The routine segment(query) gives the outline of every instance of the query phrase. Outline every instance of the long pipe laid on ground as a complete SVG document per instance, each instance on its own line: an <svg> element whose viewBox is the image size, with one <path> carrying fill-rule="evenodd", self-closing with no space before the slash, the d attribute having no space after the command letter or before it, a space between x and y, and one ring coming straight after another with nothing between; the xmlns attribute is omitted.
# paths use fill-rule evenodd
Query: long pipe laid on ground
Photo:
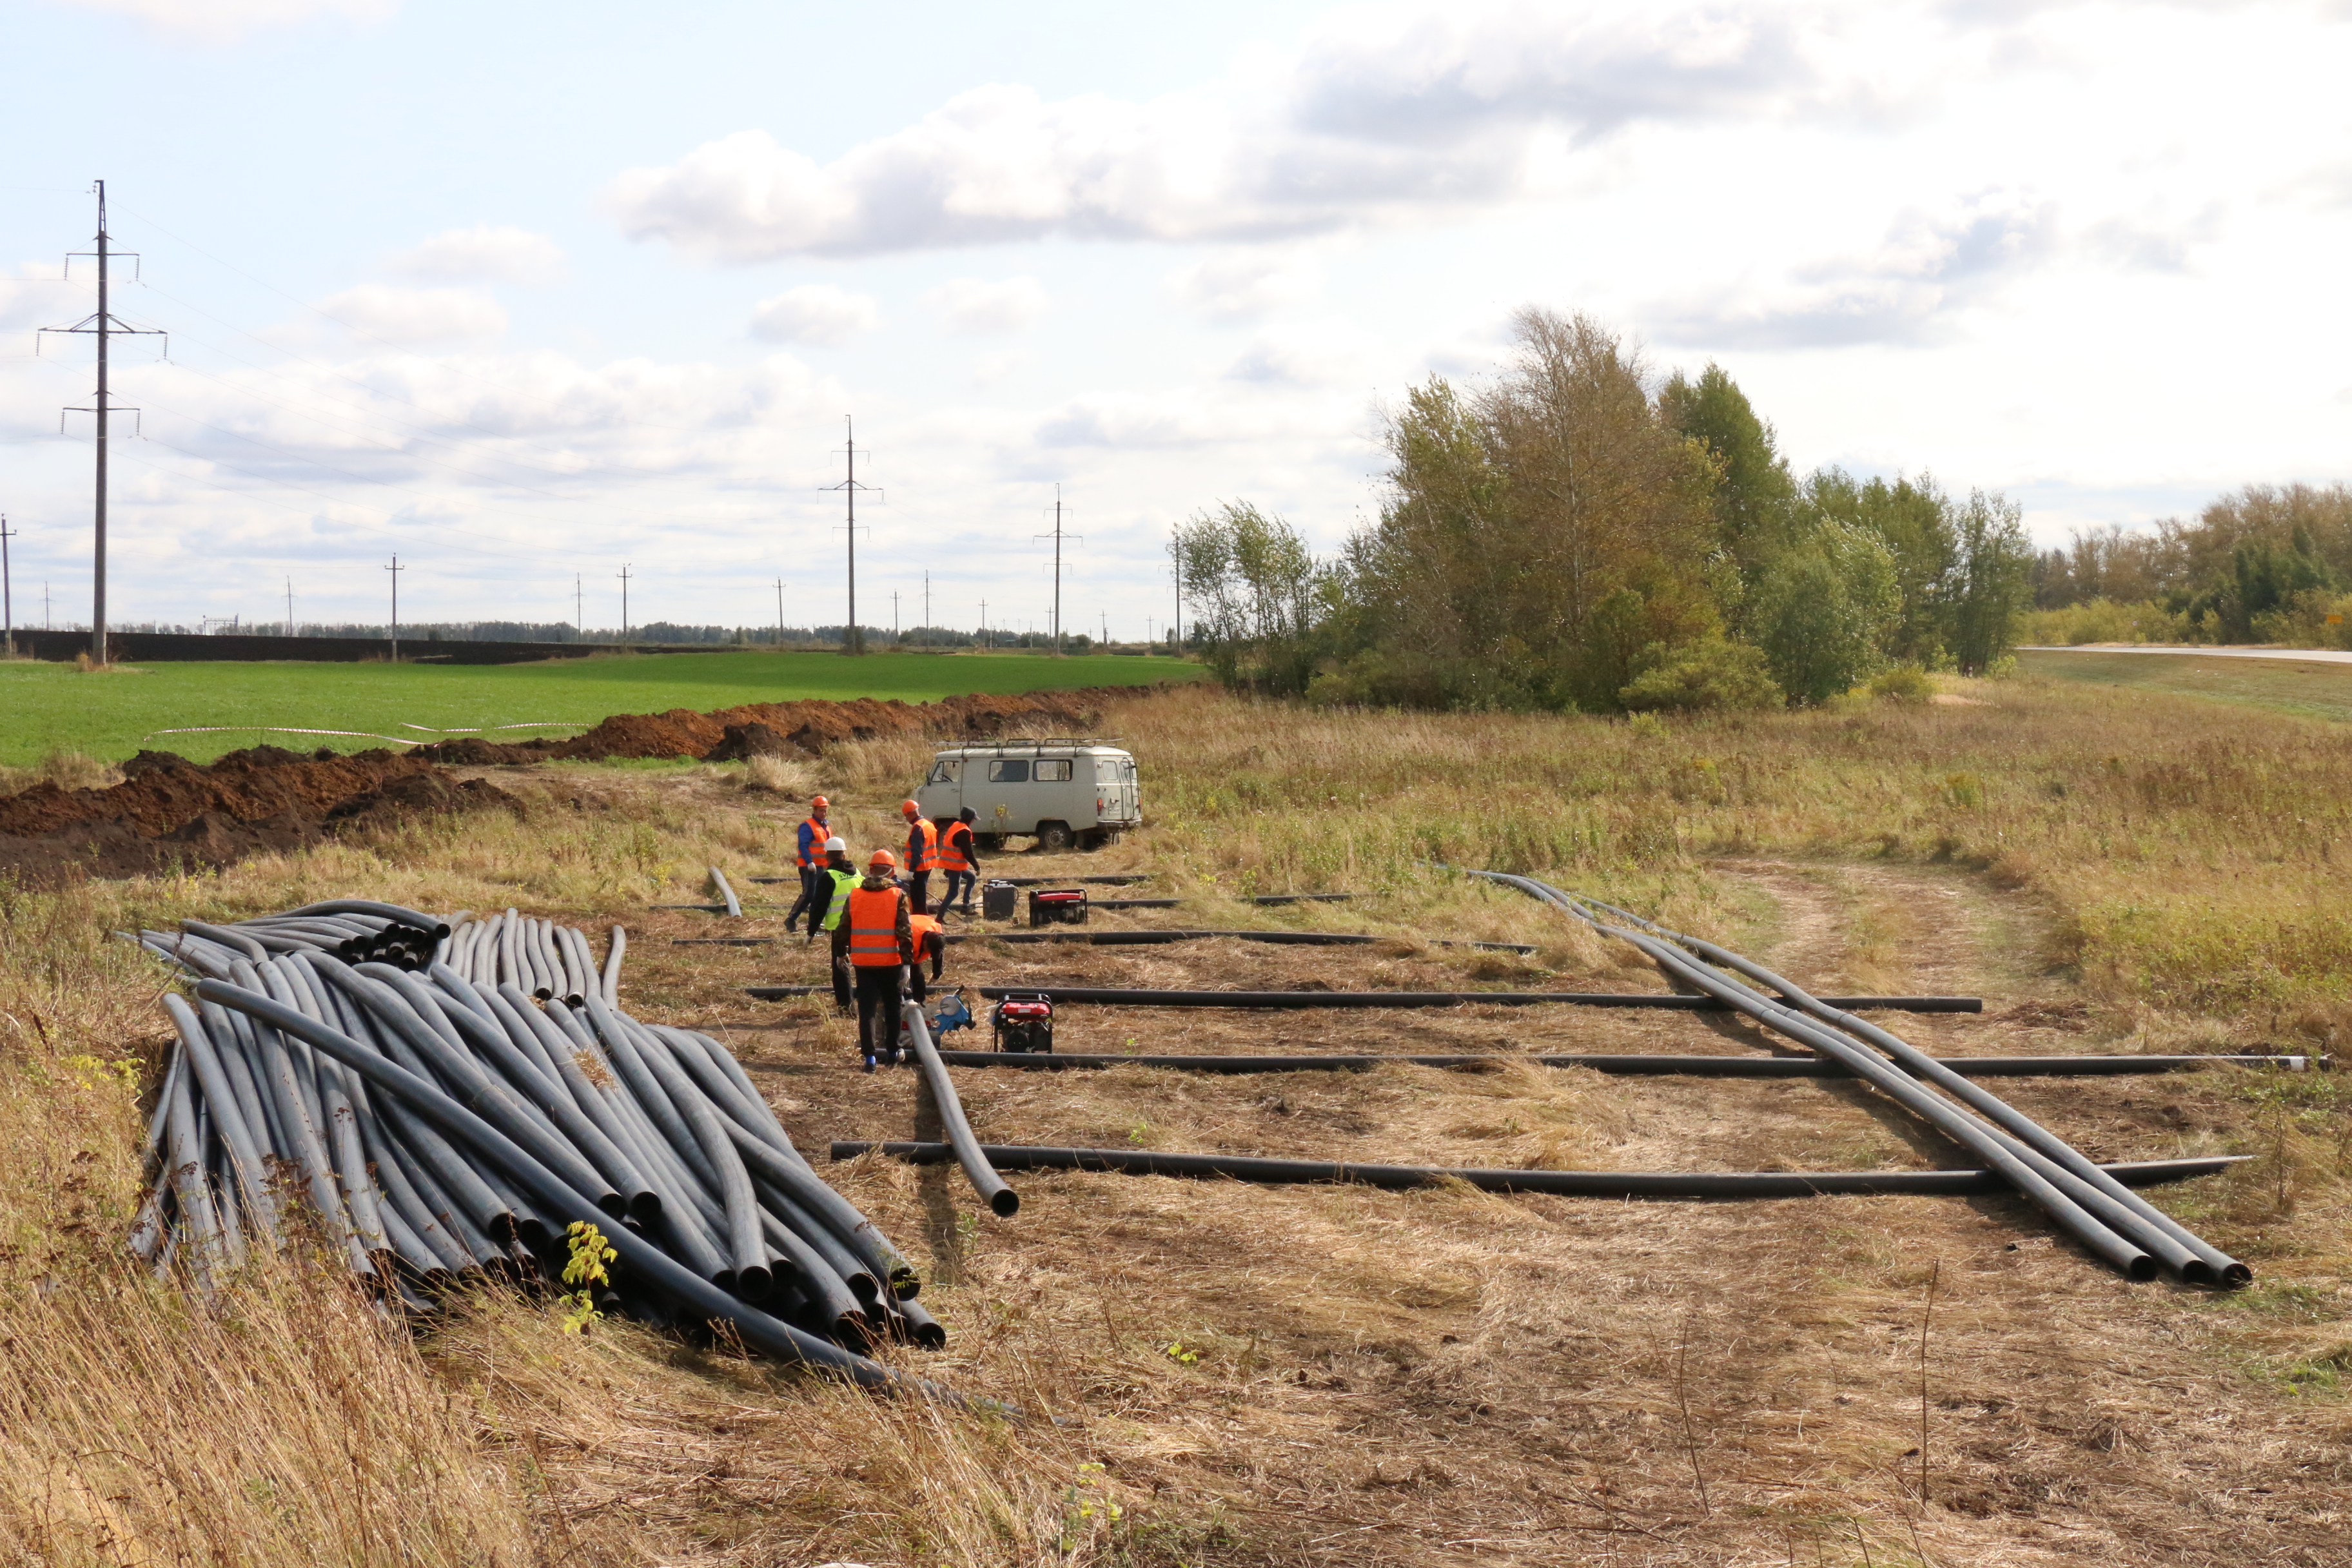
<svg viewBox="0 0 2352 1568"><path fill-rule="evenodd" d="M1560 1068L1580 1068L1613 1076L1681 1076L1760 1079L1853 1077L1841 1064L1821 1058L1630 1054L1612 1055L1407 1054L1216 1056L1008 1052L944 1049L938 1054L948 1066L1039 1070L1139 1067L1217 1074L1246 1074L1309 1071L1365 1071L1391 1062L1449 1069L1497 1068L1518 1062ZM2307 1071L2315 1058L2268 1056L2042 1056L1937 1058L1942 1066L1969 1078L2076 1077L2151 1075L2224 1066Z"/></svg>
<svg viewBox="0 0 2352 1568"><path fill-rule="evenodd" d="M2189 1283L2241 1283L2242 1265L2220 1269L2195 1246L2182 1242L2103 1188L1963 1105L1935 1091L1853 1036L1774 1000L1679 947L1638 929L1608 923L1571 900L1572 896L1532 879L1489 871L1474 874L1528 891L1606 934L1624 940L1652 958L1669 976L1736 1007L1763 1026L1838 1061L1968 1149L2033 1200L2084 1247L2134 1279L2151 1278L2160 1262Z"/></svg>
<svg viewBox="0 0 2352 1568"><path fill-rule="evenodd" d="M948 937L949 942L971 940L1024 943L1072 942L1101 946L1163 945L1199 941L1223 939L1284 945L1319 946L1365 945L1403 940L1373 934L1271 930L1144 930L991 931ZM1434 940L1427 944L1530 954L1539 951L1535 944Z"/></svg>
<svg viewBox="0 0 2352 1568"><path fill-rule="evenodd" d="M2158 1209L2122 1188L2072 1146L1986 1090L1977 1088L1899 1037L1810 994L1779 975L1715 944L1671 931L1613 907L1585 900L1715 963L1773 987L1801 1011L1883 1050L1900 1068L1946 1091L2039 1153L2058 1164L2201 1262L2218 1283L2235 1287L2251 1281L2252 1268L2212 1247Z"/></svg>
<svg viewBox="0 0 2352 1568"><path fill-rule="evenodd" d="M1135 1150L983 1145L980 1151L994 1167L1015 1170L1055 1170L1228 1179L1258 1184L1363 1184L1390 1189L1412 1189L1456 1180L1487 1192L1612 1198L1777 1199L1835 1195L1968 1195L2008 1191L2009 1182L1990 1170L1784 1173L1610 1173L1388 1165ZM2139 1185L2172 1183L2216 1173L2250 1156L2220 1156L2103 1166L2118 1180ZM872 1152L917 1163L940 1163L956 1156L947 1143L907 1142L835 1141L829 1146L833 1160L845 1161Z"/></svg>
<svg viewBox="0 0 2352 1568"><path fill-rule="evenodd" d="M902 1019L912 1041L921 1072L932 1096L955 1157L971 1184L999 1217L1010 1217L1018 1212L1020 1200L993 1168L971 1131L950 1078L931 1038L919 1004L909 998L902 1003Z"/></svg>
<svg viewBox="0 0 2352 1568"><path fill-rule="evenodd" d="M1468 1004L1505 1005L1558 1005L1599 1007L1701 1011L1734 1010L1714 997L1698 994L1643 993L1247 991L1045 986L1045 987L977 986L984 998L1000 999L1009 994L1043 995L1054 1003L1174 1007L1216 1007L1269 1009L1444 1007ZM1849 996L1823 1000L1845 1008L1923 1013L1980 1013L1981 998L1958 996Z"/></svg>

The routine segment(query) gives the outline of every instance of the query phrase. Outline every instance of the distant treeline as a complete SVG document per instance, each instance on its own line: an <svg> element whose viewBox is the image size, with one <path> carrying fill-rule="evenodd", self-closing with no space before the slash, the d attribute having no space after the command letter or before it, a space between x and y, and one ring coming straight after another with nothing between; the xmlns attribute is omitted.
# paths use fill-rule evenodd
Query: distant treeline
<svg viewBox="0 0 2352 1568"><path fill-rule="evenodd" d="M1601 711L1819 703L1890 668L1990 672L2007 659L2031 595L2032 555L2016 507L1996 493L1948 494L1928 478L1861 480L1833 468L1793 476L1769 426L1720 367L1656 384L1638 353L1593 320L1528 310L1516 319L1517 353L1500 378L1474 391L1436 377L1412 391L1386 425L1389 468L1379 515L1330 560L1317 560L1290 524L1238 501L1197 515L1178 531L1179 575L1212 667L1233 683L1333 702Z"/></svg>
<svg viewBox="0 0 2352 1568"><path fill-rule="evenodd" d="M402 623L397 631L403 642L477 641L614 644L624 642L668 646L840 647L846 635L846 625L800 627L694 626L658 622L629 627L625 640L618 627L577 629L568 623L475 622ZM871 648L961 648L965 647L1050 648L1055 641L1050 632L916 627L894 634L889 628L868 626L862 629L866 647ZM390 639L391 626L383 623L298 623L295 636L324 637ZM287 635L283 623L239 625L222 623L206 629L270 637ZM125 632L193 633L196 628L159 622L116 626ZM1084 633L1066 632L1061 641L1065 651L1084 652L1095 647L1096 639Z"/></svg>
<svg viewBox="0 0 2352 1568"><path fill-rule="evenodd" d="M2210 503L2195 520L2164 519L2147 531L2127 532L2118 525L2076 531L2068 548L2042 552L2033 565L2036 640L2064 643L2122 641L2209 643L2261 642L2340 648L2352 647L2352 485L2251 486Z"/></svg>

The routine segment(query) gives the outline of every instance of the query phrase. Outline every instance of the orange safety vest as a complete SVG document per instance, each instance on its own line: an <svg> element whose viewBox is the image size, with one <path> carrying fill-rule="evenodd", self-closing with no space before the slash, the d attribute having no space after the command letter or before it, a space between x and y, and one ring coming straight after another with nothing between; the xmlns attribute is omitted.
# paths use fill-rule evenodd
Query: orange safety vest
<svg viewBox="0 0 2352 1568"><path fill-rule="evenodd" d="M950 823L940 837L937 857L940 868L950 873L970 873L973 868L966 849L971 839L971 826L959 821Z"/></svg>
<svg viewBox="0 0 2352 1568"><path fill-rule="evenodd" d="M868 889L861 884L848 894L846 921L850 933L846 950L852 965L862 967L898 966L904 961L897 934L898 910L906 894L898 889Z"/></svg>
<svg viewBox="0 0 2352 1568"><path fill-rule="evenodd" d="M812 830L807 851L800 856L798 865L803 868L813 869L824 868L826 864L824 845L832 834L829 825L812 816L802 825Z"/></svg>
<svg viewBox="0 0 2352 1568"><path fill-rule="evenodd" d="M931 932L943 931L942 922L936 918L920 914L910 914L909 919L915 950L919 962L925 952L924 942Z"/></svg>
<svg viewBox="0 0 2352 1568"><path fill-rule="evenodd" d="M918 816L909 824L908 853L910 872L926 872L938 868L940 861L937 827L929 818Z"/></svg>

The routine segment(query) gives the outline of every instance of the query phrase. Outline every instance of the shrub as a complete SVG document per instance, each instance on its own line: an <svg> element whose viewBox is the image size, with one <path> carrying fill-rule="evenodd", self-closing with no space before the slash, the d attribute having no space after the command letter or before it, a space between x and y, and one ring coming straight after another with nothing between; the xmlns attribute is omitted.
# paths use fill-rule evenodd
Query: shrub
<svg viewBox="0 0 2352 1568"><path fill-rule="evenodd" d="M2210 635L2200 635L2185 614L2174 614L2154 601L2126 604L2098 597L2088 602L2055 609L2029 612L2025 616L2023 641L2042 646L2079 646L2095 643L2163 643L2180 644L2210 641Z"/></svg>
<svg viewBox="0 0 2352 1568"><path fill-rule="evenodd" d="M1620 699L1630 711L1686 711L1776 707L1784 701L1783 692L1767 670L1765 656L1756 647L1717 638L1705 640L1671 650L1646 649L1643 659L1651 666L1621 689Z"/></svg>
<svg viewBox="0 0 2352 1568"><path fill-rule="evenodd" d="M1923 670L1914 665L1898 665L1881 672L1867 683L1866 689L1872 697L1901 704L1926 704L1932 699L1935 689L1932 682Z"/></svg>

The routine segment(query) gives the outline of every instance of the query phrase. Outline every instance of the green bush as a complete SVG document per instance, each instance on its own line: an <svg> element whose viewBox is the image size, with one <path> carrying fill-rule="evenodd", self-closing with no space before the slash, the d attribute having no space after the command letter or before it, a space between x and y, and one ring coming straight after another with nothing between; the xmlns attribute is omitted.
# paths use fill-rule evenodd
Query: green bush
<svg viewBox="0 0 2352 1568"><path fill-rule="evenodd" d="M1644 651L1642 661L1650 666L1619 691L1624 708L1633 711L1687 711L1777 707L1784 703L1784 693L1769 673L1764 653L1751 646L1713 638L1670 649L1653 647Z"/></svg>
<svg viewBox="0 0 2352 1568"><path fill-rule="evenodd" d="M1934 685L1926 673L1915 665L1897 665L1879 673L1867 683L1866 689L1872 697L1902 704L1927 704L1935 694Z"/></svg>

